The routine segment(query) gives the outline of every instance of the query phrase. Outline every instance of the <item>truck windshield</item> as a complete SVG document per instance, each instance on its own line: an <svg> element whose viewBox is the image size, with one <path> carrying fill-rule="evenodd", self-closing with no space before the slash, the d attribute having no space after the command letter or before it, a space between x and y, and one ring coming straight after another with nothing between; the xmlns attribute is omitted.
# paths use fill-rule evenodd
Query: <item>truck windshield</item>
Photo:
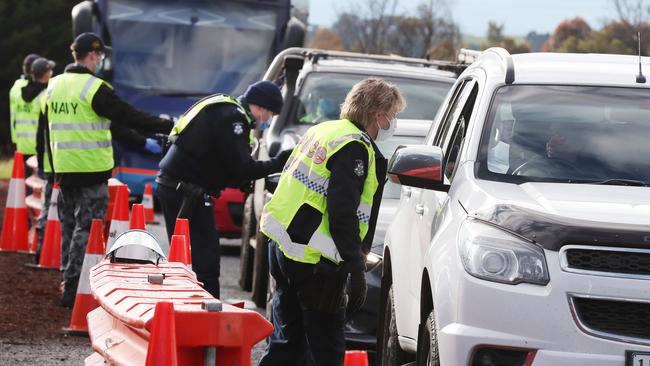
<svg viewBox="0 0 650 366"><path fill-rule="evenodd" d="M299 96L299 105L297 115L298 123L315 124L324 121L338 119L340 114L340 106L354 84L371 76L367 75L328 73L313 73L308 75ZM396 85L399 89L407 103L407 108L396 117L400 119L411 119L432 120L445 97L453 82L451 78L448 82L409 78L387 77L381 78Z"/></svg>
<svg viewBox="0 0 650 366"><path fill-rule="evenodd" d="M274 48L279 11L274 7L263 7L238 1L180 0L113 0L108 3L108 25L113 49L114 83L136 89L158 94L205 95L216 91L235 95L243 91L247 85L259 79L265 70Z"/></svg>
<svg viewBox="0 0 650 366"><path fill-rule="evenodd" d="M481 147L479 177L517 182L539 181L633 185L647 185L650 179L650 90L642 88L629 88L586 86L515 85L502 87L497 90L484 131Z"/></svg>

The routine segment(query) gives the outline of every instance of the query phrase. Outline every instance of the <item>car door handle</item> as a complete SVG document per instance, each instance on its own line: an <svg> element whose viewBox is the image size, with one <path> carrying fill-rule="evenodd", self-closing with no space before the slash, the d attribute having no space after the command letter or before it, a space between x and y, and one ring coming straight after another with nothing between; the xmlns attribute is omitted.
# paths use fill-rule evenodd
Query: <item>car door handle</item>
<svg viewBox="0 0 650 366"><path fill-rule="evenodd" d="M412 189L408 187L404 187L403 190L404 195L406 198L410 198L412 193Z"/></svg>
<svg viewBox="0 0 650 366"><path fill-rule="evenodd" d="M419 215L423 215L425 210L425 208L423 204L419 204L415 205L415 213Z"/></svg>

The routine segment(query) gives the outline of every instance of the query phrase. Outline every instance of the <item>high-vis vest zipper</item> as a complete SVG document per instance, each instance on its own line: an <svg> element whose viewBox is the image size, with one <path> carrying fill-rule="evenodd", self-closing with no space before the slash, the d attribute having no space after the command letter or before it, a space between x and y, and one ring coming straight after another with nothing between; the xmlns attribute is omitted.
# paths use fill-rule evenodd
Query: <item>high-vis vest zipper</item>
<svg viewBox="0 0 650 366"><path fill-rule="evenodd" d="M368 152L368 168L359 205L357 209L357 217L359 221L359 236L362 241L367 234L374 195L379 185L376 175L375 155L369 136L348 120L339 120L321 123L309 129L293 151L285 166L277 187L272 198L264 208L261 220L261 231L267 236L278 243L285 256L297 261L307 263L318 263L322 256L337 264L342 260L330 233L326 198L331 172L327 167L327 160L348 143L355 141L361 142ZM298 211L303 204L307 204L318 210L323 215L320 224L309 240L307 245L293 242L288 234L287 229Z"/></svg>

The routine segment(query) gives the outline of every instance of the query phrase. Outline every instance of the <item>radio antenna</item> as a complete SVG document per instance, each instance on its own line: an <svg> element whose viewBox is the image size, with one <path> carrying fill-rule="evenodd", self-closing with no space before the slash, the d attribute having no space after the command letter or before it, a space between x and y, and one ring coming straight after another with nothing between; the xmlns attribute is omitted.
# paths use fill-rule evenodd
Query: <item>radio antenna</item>
<svg viewBox="0 0 650 366"><path fill-rule="evenodd" d="M641 51L641 39L640 32L637 32L638 47L639 67L639 73L636 77L636 82L639 83L646 83L646 78L642 73Z"/></svg>

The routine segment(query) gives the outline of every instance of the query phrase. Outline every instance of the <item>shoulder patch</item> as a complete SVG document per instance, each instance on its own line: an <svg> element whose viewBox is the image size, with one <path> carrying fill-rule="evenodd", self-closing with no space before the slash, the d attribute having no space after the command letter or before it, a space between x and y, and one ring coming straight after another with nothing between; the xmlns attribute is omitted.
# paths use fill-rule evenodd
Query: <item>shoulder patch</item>
<svg viewBox="0 0 650 366"><path fill-rule="evenodd" d="M355 161L354 172L357 176L361 177L363 176L365 172L365 168L364 163L361 159L356 159Z"/></svg>
<svg viewBox="0 0 650 366"><path fill-rule="evenodd" d="M232 124L233 128L233 133L236 135L240 135L244 133L244 123L242 122L235 122Z"/></svg>

